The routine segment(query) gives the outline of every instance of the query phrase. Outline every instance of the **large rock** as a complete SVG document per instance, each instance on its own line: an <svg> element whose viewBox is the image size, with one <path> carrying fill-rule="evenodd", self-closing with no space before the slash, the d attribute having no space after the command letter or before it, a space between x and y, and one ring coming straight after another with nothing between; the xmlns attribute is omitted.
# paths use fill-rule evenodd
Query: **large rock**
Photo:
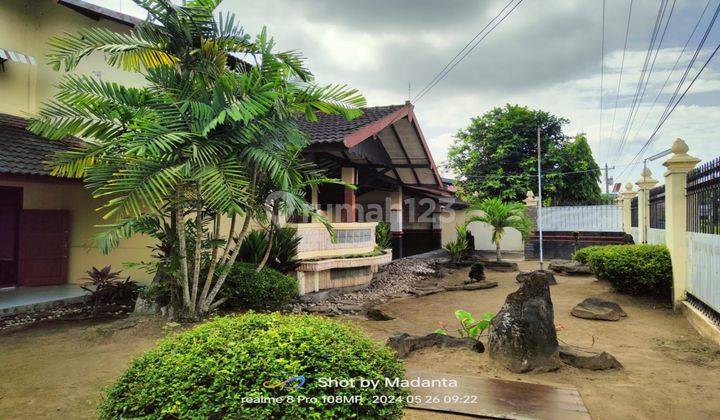
<svg viewBox="0 0 720 420"><path fill-rule="evenodd" d="M367 317L372 320L379 321L386 321L395 319L396 318L388 314L382 310L377 308L370 308L367 312Z"/></svg>
<svg viewBox="0 0 720 420"><path fill-rule="evenodd" d="M502 272L511 272L518 271L518 264L514 262L506 261L483 261L485 268L495 271Z"/></svg>
<svg viewBox="0 0 720 420"><path fill-rule="evenodd" d="M488 337L489 357L501 363L510 370L517 373L532 371L548 371L558 369L561 364L558 358L558 344L554 322L554 315L549 286L544 276L529 276L517 291L508 295L504 304L496 316L492 319Z"/></svg>
<svg viewBox="0 0 720 420"><path fill-rule="evenodd" d="M591 272L589 267L577 261L571 260L552 260L548 266L549 270L553 271L557 273L568 275L590 275Z"/></svg>
<svg viewBox="0 0 720 420"><path fill-rule="evenodd" d="M575 348L568 346L559 346L559 355L561 360L566 364L583 369L596 370L600 370L619 369L623 367L622 365L615 357L604 351L600 352L594 352Z"/></svg>
<svg viewBox="0 0 720 420"><path fill-rule="evenodd" d="M516 281L519 283L524 283L529 277L534 276L539 276L544 278L548 285L556 285L557 283L553 273L551 271L543 270L536 270L532 271L521 271L516 277Z"/></svg>
<svg viewBox="0 0 720 420"><path fill-rule="evenodd" d="M627 316L623 309L617 303L596 297L591 297L586 299L574 307L571 311L572 315L580 318L598 320L613 321L617 321L621 318Z"/></svg>
<svg viewBox="0 0 720 420"><path fill-rule="evenodd" d="M406 333L401 333L390 337L387 342L386 345L397 352L399 358L404 358L413 351L428 347L455 348L467 348L480 353L484 352L484 345L479 341L469 337L461 338L451 336L446 334L432 333L425 336L413 336Z"/></svg>
<svg viewBox="0 0 720 420"><path fill-rule="evenodd" d="M498 283L497 282L483 281L475 282L466 283L459 285L446 286L445 289L448 291L455 291L464 290L468 291L475 290L487 289L497 287Z"/></svg>

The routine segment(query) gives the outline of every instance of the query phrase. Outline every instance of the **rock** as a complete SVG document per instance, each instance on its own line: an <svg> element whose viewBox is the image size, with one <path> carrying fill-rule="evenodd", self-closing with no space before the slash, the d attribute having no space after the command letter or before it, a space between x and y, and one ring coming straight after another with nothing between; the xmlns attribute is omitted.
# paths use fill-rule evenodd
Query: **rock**
<svg viewBox="0 0 720 420"><path fill-rule="evenodd" d="M559 273L567 275L590 275L591 272L589 267L577 261L571 260L552 260L548 266L549 270Z"/></svg>
<svg viewBox="0 0 720 420"><path fill-rule="evenodd" d="M499 284L496 282L481 281L477 282L466 283L461 285L448 286L444 288L448 291L471 290L489 289L488 288L496 287Z"/></svg>
<svg viewBox="0 0 720 420"><path fill-rule="evenodd" d="M483 261L485 268L495 271L502 272L511 272L518 271L518 267L517 263L513 262L505 261Z"/></svg>
<svg viewBox="0 0 720 420"><path fill-rule="evenodd" d="M91 328L93 330L100 335L111 335L117 331L131 328L137 325L138 319L131 317L126 318L111 322L110 323Z"/></svg>
<svg viewBox="0 0 720 420"><path fill-rule="evenodd" d="M436 287L432 288L417 288L410 291L413 294L418 297L420 297L434 294L445 291L447 289L443 288Z"/></svg>
<svg viewBox="0 0 720 420"><path fill-rule="evenodd" d="M516 276L516 280L519 284L525 282L528 277L532 276L540 276L544 278L548 285L556 285L557 283L553 273L551 271L543 270L537 270L533 271L522 271Z"/></svg>
<svg viewBox="0 0 720 420"><path fill-rule="evenodd" d="M508 295L504 304L491 322L488 337L489 354L491 358L499 362L512 371L518 373L533 371L549 371L558 369L561 364L558 358L558 344L554 322L554 315L549 286L544 276L529 276L521 285L517 291Z"/></svg>
<svg viewBox="0 0 720 420"><path fill-rule="evenodd" d="M372 308L367 311L367 317L372 320L377 321L386 321L395 319L396 318L390 315L389 315L380 309L376 308Z"/></svg>
<svg viewBox="0 0 720 420"><path fill-rule="evenodd" d="M480 353L484 352L484 345L479 341L469 337L461 338L450 336L445 334L433 333L423 336L412 336L406 333L402 333L390 337L385 345L396 351L398 357L403 358L413 351L424 348L436 346L443 348L467 348Z"/></svg>
<svg viewBox="0 0 720 420"><path fill-rule="evenodd" d="M571 315L581 318L587 319L611 321L617 321L621 318L627 316L623 309L617 303L596 297L591 297L586 299L574 307L571 311Z"/></svg>
<svg viewBox="0 0 720 420"><path fill-rule="evenodd" d="M469 273L469 279L472 281L481 281L485 279L484 268L484 264L480 262L477 262L472 265L470 270Z"/></svg>
<svg viewBox="0 0 720 420"><path fill-rule="evenodd" d="M320 314L328 314L333 312L333 307L329 305L319 305L315 306L309 306L304 308L305 313L306 312Z"/></svg>
<svg viewBox="0 0 720 420"><path fill-rule="evenodd" d="M142 296L138 296L136 300L133 312L137 314L152 315L160 313L161 308L159 303L144 299Z"/></svg>
<svg viewBox="0 0 720 420"><path fill-rule="evenodd" d="M358 305L346 304L347 305L342 305L338 306L338 309L343 312L359 312L363 310L364 309L362 305Z"/></svg>
<svg viewBox="0 0 720 420"><path fill-rule="evenodd" d="M621 369L623 366L615 357L604 351L600 352L595 352L583 350L567 346L559 346L559 357L566 364L583 369L598 370Z"/></svg>

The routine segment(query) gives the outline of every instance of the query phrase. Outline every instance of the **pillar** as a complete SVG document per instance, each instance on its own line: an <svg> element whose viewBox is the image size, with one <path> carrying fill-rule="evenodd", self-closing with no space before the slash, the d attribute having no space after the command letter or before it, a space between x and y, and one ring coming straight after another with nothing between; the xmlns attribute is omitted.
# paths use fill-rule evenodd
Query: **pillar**
<svg viewBox="0 0 720 420"><path fill-rule="evenodd" d="M403 249L403 195L402 186L398 185L397 190L390 192L389 203L389 221L391 229L391 242L393 250L393 258L402 258L404 254Z"/></svg>
<svg viewBox="0 0 720 420"><path fill-rule="evenodd" d="M350 188L344 188L344 200L341 215L341 221L351 223L356 221L356 203L355 190ZM355 168L351 167L343 167L341 170L341 180L346 183L349 184L357 185L357 172Z"/></svg>
<svg viewBox="0 0 720 420"><path fill-rule="evenodd" d="M621 193L622 206L623 224L624 232L627 234L631 234L632 224L632 212L631 208L632 200L637 194L633 189L632 183L628 182L625 186L625 191Z"/></svg>
<svg viewBox="0 0 720 420"><path fill-rule="evenodd" d="M319 212L319 207L318 190L318 186L314 185L312 186L311 187L311 205L316 212ZM312 222L316 222L317 218L314 214L311 219Z"/></svg>
<svg viewBox="0 0 720 420"><path fill-rule="evenodd" d="M639 239L641 243L647 243L647 235L649 224L649 191L659 182L653 178L650 170L646 166L641 173L641 177L634 183L639 187L638 198L638 223Z"/></svg>
<svg viewBox="0 0 720 420"><path fill-rule="evenodd" d="M665 200L666 242L672 261L673 283L673 304L677 308L679 303L685 299L687 287L687 259L686 236L687 213L686 200L687 173L698 164L701 160L687 154L689 148L683 140L678 138L673 143L672 148L673 156L663 163L667 170L664 175L665 179Z"/></svg>

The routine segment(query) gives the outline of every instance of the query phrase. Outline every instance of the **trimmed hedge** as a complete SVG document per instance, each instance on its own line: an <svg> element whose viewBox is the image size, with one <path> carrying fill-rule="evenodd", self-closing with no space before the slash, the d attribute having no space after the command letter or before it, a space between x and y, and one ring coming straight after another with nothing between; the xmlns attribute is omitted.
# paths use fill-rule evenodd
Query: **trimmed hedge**
<svg viewBox="0 0 720 420"><path fill-rule="evenodd" d="M597 246L590 246L583 248L582 248L574 253L572 259L586 265L588 263L587 259L590 254L591 253L595 250L599 248L602 248L604 246L599 246L595 245Z"/></svg>
<svg viewBox="0 0 720 420"><path fill-rule="evenodd" d="M389 349L369 339L354 327L321 317L250 313L244 315L217 318L176 336L160 341L157 349L148 352L133 361L129 368L107 392L106 398L99 408L100 417L106 419L143 417L152 419L181 418L400 418L408 393L405 389L386 385L385 378L404 378L404 366ZM355 379L356 387L324 386L330 384L320 378ZM299 387L281 385L288 379L299 375L304 375L305 383ZM379 380L378 388L357 386L359 378ZM358 395L363 398L356 402L336 402L338 397ZM281 398L286 400L254 403L249 398Z"/></svg>
<svg viewBox="0 0 720 420"><path fill-rule="evenodd" d="M609 281L615 289L621 292L636 295L654 295L667 296L671 295L672 279L672 268L670 256L667 248L663 245L641 244L637 245L615 245L583 248L585 256L580 258L585 258L592 272L597 278Z"/></svg>
<svg viewBox="0 0 720 420"><path fill-rule="evenodd" d="M279 307L293 299L298 292L297 279L283 274L269 267L264 267L260 272L256 272L256 266L248 263L235 263L222 289L222 295L228 299L226 306L261 309Z"/></svg>

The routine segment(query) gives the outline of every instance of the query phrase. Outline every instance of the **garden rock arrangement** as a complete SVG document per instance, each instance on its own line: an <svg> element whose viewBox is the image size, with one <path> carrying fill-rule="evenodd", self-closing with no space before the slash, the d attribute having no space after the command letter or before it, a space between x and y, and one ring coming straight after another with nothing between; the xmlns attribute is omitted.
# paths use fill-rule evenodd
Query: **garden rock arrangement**
<svg viewBox="0 0 720 420"><path fill-rule="evenodd" d="M516 277L516 281L519 283L523 283L529 278L533 276L538 276L544 278L548 285L556 285L557 283L553 273L551 271L543 270L537 270L533 271L521 271Z"/></svg>
<svg viewBox="0 0 720 420"><path fill-rule="evenodd" d="M519 270L517 263L508 261L483 261L485 268L495 271L500 272L514 272Z"/></svg>
<svg viewBox="0 0 720 420"><path fill-rule="evenodd" d="M118 305L105 307L103 311L99 311L94 306L86 303L76 303L78 304L60 305L40 311L24 313L0 317L0 331L20 329L38 323L52 321L76 321L96 319L97 320L104 320L124 317L127 313L132 312L132 308L128 306Z"/></svg>
<svg viewBox="0 0 720 420"><path fill-rule="evenodd" d="M571 260L552 260L548 266L549 270L553 271L560 274L572 276L573 275L591 275L591 271L588 266L577 261Z"/></svg>
<svg viewBox="0 0 720 420"><path fill-rule="evenodd" d="M586 319L610 321L617 321L627 316L623 309L617 303L596 297L591 297L586 299L574 307L571 311L571 315L577 317Z"/></svg>
<svg viewBox="0 0 720 420"><path fill-rule="evenodd" d="M600 370L621 369L623 366L615 357L604 351L600 352L596 352L584 350L568 346L559 346L559 356L562 361L567 364L578 368L592 370Z"/></svg>
<svg viewBox="0 0 720 420"><path fill-rule="evenodd" d="M413 336L406 333L401 333L390 337L387 342L386 345L395 351L400 358L404 358L412 352L419 349L431 347L450 348L467 348L482 354L485 349L483 343L470 337L459 338L444 334L432 333L425 336Z"/></svg>
<svg viewBox="0 0 720 420"><path fill-rule="evenodd" d="M553 306L547 281L543 276L529 276L521 285L517 291L508 295L504 304L501 309L491 322L488 338L488 345L490 357L499 362L511 371L518 373L533 371L549 371L558 369L561 363L558 358L558 344L554 322Z"/></svg>

